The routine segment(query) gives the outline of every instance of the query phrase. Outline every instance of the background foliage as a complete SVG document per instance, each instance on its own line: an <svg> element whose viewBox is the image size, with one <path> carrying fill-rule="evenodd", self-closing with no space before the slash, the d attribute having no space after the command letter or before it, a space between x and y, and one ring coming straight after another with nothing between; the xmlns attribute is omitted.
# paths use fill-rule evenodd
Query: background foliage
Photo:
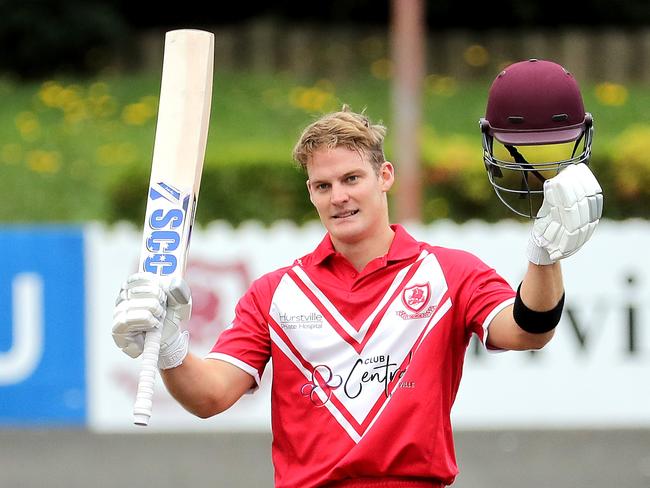
<svg viewBox="0 0 650 488"><path fill-rule="evenodd" d="M0 171L8 194L0 211L0 221L42 221L131 220L139 225L144 215L144 200L150 168L159 86L159 74L143 74L110 78L60 78L22 84L4 80L0 85L0 94L5 102L0 107ZM333 110L345 103L388 125L387 156L392 156L390 82L379 73L372 72L341 84L320 78L300 83L285 75L253 76L249 74L225 73L216 74L210 133L197 220L202 223L221 218L236 224L251 219L269 223L282 218L301 222L317 218L307 198L304 175L291 160L291 150L303 126L323 112ZM421 141L425 186L424 220L446 218L461 221L479 217L490 221L512 217L496 200L483 169L477 120L483 115L488 82L465 83L433 76L427 79L424 102L425 112ZM650 113L650 91L647 87L599 84L582 88L586 106L594 115L596 130L592 163L606 193L606 218L650 217Z"/></svg>
<svg viewBox="0 0 650 488"><path fill-rule="evenodd" d="M388 125L387 156L392 157L391 65L387 40L390 0L311 2L239 2L224 10L221 5L186 1L180 9L165 9L151 3L120 0L0 0L0 100L0 175L8 194L0 210L1 222L72 222L127 219L139 223L143 216L157 112L162 31L182 27L212 28L220 25L211 127L197 219L201 222L220 219L236 224L252 219L268 223L285 218L301 223L316 217L306 196L305 175L292 164L291 150L302 128L320 114L347 104ZM490 221L513 217L496 199L484 173L477 122L484 112L486 95L492 77L507 61L523 54L511 47L548 48L547 53L570 52L572 67L580 76L586 108L594 114L596 129L592 164L606 192L605 216L616 219L650 216L650 89L644 81L650 78L650 11L645 0L596 1L578 9L557 1L507 0L476 11L461 3L428 1L426 22L431 32L429 70L424 89L424 122L420 136L425 196L423 214L425 222L446 218L461 222L476 217ZM625 35L608 29L613 25L629 28ZM552 29L570 25L556 37ZM444 35L441 28L460 28Z"/></svg>

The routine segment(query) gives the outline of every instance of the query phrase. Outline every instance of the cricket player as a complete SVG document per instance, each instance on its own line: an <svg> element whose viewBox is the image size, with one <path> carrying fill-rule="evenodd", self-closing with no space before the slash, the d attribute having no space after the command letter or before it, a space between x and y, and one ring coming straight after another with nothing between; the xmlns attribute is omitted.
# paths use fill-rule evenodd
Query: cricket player
<svg viewBox="0 0 650 488"><path fill-rule="evenodd" d="M522 242L521 260L528 260L528 268L516 292L495 270L470 253L415 240L403 226L389 222L387 194L395 182L395 169L382 152L385 128L346 108L326 115L307 127L294 148L294 157L306 172L308 194L327 233L314 251L256 280L238 302L230 328L223 332L205 359L188 352L188 335L181 322L191 304L187 283L178 281L163 289L152 275L136 274L128 278L119 293L114 315L113 340L132 358L141 354L143 331L162 326L163 334L159 366L167 390L190 412L205 419L230 408L243 394L255 391L268 361L273 359L272 418L275 485L280 488L333 487L444 487L452 484L457 474L450 415L458 388L466 349L473 333L490 350L525 350L542 348L551 339L562 312L564 293L560 260L578 251L591 235L602 213L602 191L586 163L589 155L544 165L543 203L535 215L528 244ZM591 119L584 111L575 80L558 65L538 60L506 68L495 80L482 126L488 175L501 193L500 176L514 170L524 184L509 190L529 200L534 194L535 164L518 158L509 162L493 156L495 141L514 148L519 144L553 143L591 137ZM528 97L537 89L539 101ZM507 91L499 89L505 79Z"/></svg>

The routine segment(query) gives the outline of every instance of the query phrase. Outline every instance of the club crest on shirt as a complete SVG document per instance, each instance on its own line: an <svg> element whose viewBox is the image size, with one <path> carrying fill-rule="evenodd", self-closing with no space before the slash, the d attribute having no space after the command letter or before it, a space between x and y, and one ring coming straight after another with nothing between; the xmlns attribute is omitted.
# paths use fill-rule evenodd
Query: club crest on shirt
<svg viewBox="0 0 650 488"><path fill-rule="evenodd" d="M404 320L420 319L430 317L436 309L436 305L427 306L431 295L429 282L422 284L416 284L410 287L405 288L402 293L401 298L403 304L407 310L397 310L396 314Z"/></svg>
<svg viewBox="0 0 650 488"><path fill-rule="evenodd" d="M430 295L430 285L428 281L426 284L417 284L404 289L402 293L402 302L407 308L413 312L420 312L428 302Z"/></svg>

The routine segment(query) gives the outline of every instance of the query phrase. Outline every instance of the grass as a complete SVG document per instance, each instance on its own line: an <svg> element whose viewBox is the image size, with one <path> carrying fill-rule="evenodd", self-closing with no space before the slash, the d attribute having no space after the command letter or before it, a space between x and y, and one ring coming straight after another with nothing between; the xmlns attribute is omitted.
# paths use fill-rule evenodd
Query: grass
<svg viewBox="0 0 650 488"><path fill-rule="evenodd" d="M159 74L142 74L96 79L64 79L18 84L7 80L0 82L0 172L7 194L0 209L0 222L104 220L107 206L106 189L124 174L123 169L139 165L148 172L154 138ZM291 164L291 150L302 128L322 112L337 109L345 102L356 110L366 109L370 117L392 126L390 81L370 76L337 83L327 80L296 80L284 74L254 76L249 74L217 73L215 77L211 125L205 165L223 165L252 163ZM461 84L450 78L430 76L425 83L423 144L434 148L450 140L461 141L476 154L475 164L482 168L478 120L483 114L489 81ZM583 88L586 107L593 113L596 126L594 153L612 151L620 134L634 124L650 125L650 91L647 87L600 84ZM392 155L393 141L389 130L386 154Z"/></svg>

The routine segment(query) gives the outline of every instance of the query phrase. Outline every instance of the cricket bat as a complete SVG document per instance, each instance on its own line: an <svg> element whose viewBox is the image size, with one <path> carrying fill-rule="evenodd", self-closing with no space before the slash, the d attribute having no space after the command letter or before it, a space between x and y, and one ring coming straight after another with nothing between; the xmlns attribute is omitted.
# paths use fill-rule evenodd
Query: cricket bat
<svg viewBox="0 0 650 488"><path fill-rule="evenodd" d="M140 260L139 271L156 274L167 284L173 277L182 277L184 273L199 190L208 132L212 93L214 46L214 34L204 31L187 29L166 32L158 114ZM133 414L135 425L148 425L152 410L152 402L162 330L159 328L146 334L142 362Z"/></svg>

